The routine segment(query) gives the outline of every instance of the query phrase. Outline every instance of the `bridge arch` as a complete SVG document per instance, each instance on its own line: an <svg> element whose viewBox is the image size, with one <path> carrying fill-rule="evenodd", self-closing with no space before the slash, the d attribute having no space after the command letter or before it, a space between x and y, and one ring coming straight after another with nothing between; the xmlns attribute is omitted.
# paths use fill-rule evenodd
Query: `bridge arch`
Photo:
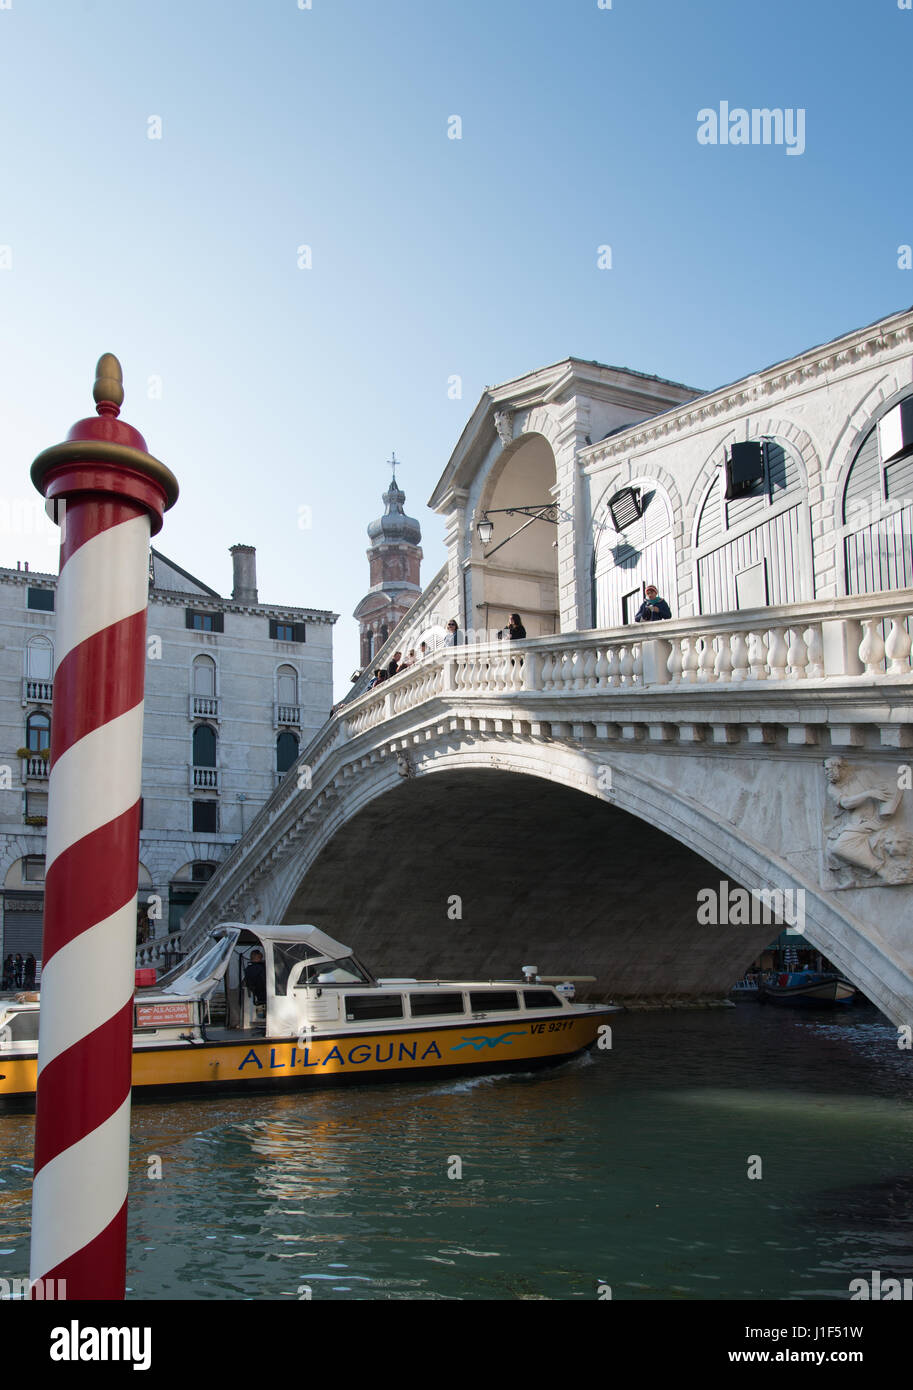
<svg viewBox="0 0 913 1390"><path fill-rule="evenodd" d="M348 779L315 829L305 863L298 855L275 874L263 915L273 920L312 921L354 947L372 967L392 975L515 976L522 964L537 964L543 973L586 973L598 977L592 993L621 1000L719 997L779 932L767 917L753 924L698 923L698 893L708 889L725 897L725 887L800 891L807 940L877 1001L897 1004L880 959L861 923L836 910L801 864L772 850L760 830L754 838L707 807L700 796L678 793L657 770L637 767L645 758L622 754L602 763L580 748L493 739L481 732L417 765L409 754L386 758L369 776ZM731 797L744 805L753 799L743 776L737 772Z"/></svg>

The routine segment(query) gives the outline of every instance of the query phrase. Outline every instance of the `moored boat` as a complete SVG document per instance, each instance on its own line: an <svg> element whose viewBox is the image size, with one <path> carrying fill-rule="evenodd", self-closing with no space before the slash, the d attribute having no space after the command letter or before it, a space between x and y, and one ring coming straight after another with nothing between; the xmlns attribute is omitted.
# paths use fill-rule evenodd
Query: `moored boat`
<svg viewBox="0 0 913 1390"><path fill-rule="evenodd" d="M781 972L761 981L759 988L760 1002L784 1003L801 1007L829 1007L838 1005L845 1006L852 1003L856 995L856 989L851 983L833 972L815 972L808 970Z"/></svg>
<svg viewBox="0 0 913 1390"><path fill-rule="evenodd" d="M532 1069L561 1062L592 1046L613 1008L604 1004L578 1004L559 977L538 977L534 967L524 967L524 980L457 981L374 978L349 948L313 926L249 926L232 922L217 927L199 949L154 986L135 991L132 1088L139 1097L170 1091L199 1092L252 1091ZM0 1001L0 1102L33 1100L36 1087L40 996L19 996Z"/></svg>

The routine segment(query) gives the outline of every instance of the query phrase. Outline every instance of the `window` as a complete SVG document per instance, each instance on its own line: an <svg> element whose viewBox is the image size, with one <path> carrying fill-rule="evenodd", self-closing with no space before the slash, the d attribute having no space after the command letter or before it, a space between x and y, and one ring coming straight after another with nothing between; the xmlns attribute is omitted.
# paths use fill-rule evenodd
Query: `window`
<svg viewBox="0 0 913 1390"><path fill-rule="evenodd" d="M403 1017L402 997L398 995L382 994L345 997L346 1021L366 1021L380 1019L399 1019Z"/></svg>
<svg viewBox="0 0 913 1390"><path fill-rule="evenodd" d="M45 877L45 856L42 855L38 856L28 856L23 859L23 879L26 881L43 881Z"/></svg>
<svg viewBox="0 0 913 1390"><path fill-rule="evenodd" d="M30 588L27 592L27 607L33 610L53 612L55 607L55 594L53 589Z"/></svg>
<svg viewBox="0 0 913 1390"><path fill-rule="evenodd" d="M207 724L197 724L193 730L193 766L198 767L214 768L216 764L216 748L217 744L215 731Z"/></svg>
<svg viewBox="0 0 913 1390"><path fill-rule="evenodd" d="M192 830L204 833L217 833L217 808L218 804L216 801L200 800L194 799L192 803Z"/></svg>
<svg viewBox="0 0 913 1390"><path fill-rule="evenodd" d="M519 1007L516 991L501 991L489 990L470 992L470 1011L475 1012L502 1011L515 1010Z"/></svg>
<svg viewBox="0 0 913 1390"><path fill-rule="evenodd" d="M37 712L29 715L26 722L26 746L31 754L38 754L50 748L50 721L48 716Z"/></svg>
<svg viewBox="0 0 913 1390"><path fill-rule="evenodd" d="M524 990L524 1006L529 1009L548 1008L560 1006L560 1002L552 990L542 989L538 990Z"/></svg>
<svg viewBox="0 0 913 1390"><path fill-rule="evenodd" d="M442 1014L446 1015L461 1014L465 1012L463 997L461 993L435 993L413 993L409 995L411 1013L412 1017L424 1017Z"/></svg>
<svg viewBox="0 0 913 1390"><path fill-rule="evenodd" d="M191 878L193 882L206 882L212 877L216 870L218 864L208 861L194 861L191 867Z"/></svg>
<svg viewBox="0 0 913 1390"><path fill-rule="evenodd" d="M298 678L296 670L292 666L284 665L279 668L277 675L278 701L281 705L293 706L298 704Z"/></svg>
<svg viewBox="0 0 913 1390"><path fill-rule="evenodd" d="M297 760L299 752L298 739L294 734L284 730L277 737L277 772L281 774L287 772Z"/></svg>
<svg viewBox="0 0 913 1390"><path fill-rule="evenodd" d="M169 933L177 932L181 928L183 917L195 901L198 894L198 890L191 889L186 886L179 886L171 885L169 892L169 914L168 927ZM194 803L200 805L205 803Z"/></svg>
<svg viewBox="0 0 913 1390"><path fill-rule="evenodd" d="M46 824L48 805L48 793L26 790L26 804L25 817L27 823L38 824Z"/></svg>
<svg viewBox="0 0 913 1390"><path fill-rule="evenodd" d="M199 696L211 698L215 696L215 679L216 669L214 661L208 656L203 655L195 658L193 664L193 693Z"/></svg>
<svg viewBox="0 0 913 1390"><path fill-rule="evenodd" d="M188 629L198 631L220 633L224 631L224 615L220 612L204 612L188 609L185 612L185 622Z"/></svg>
<svg viewBox="0 0 913 1390"><path fill-rule="evenodd" d="M302 623L293 623L287 620L279 620L269 619L269 636L275 640L304 643L306 639L306 625Z"/></svg>
<svg viewBox="0 0 913 1390"><path fill-rule="evenodd" d="M51 642L43 637L36 637L29 640L26 650L26 675L31 680L37 680L50 681L52 677L53 661L53 648Z"/></svg>

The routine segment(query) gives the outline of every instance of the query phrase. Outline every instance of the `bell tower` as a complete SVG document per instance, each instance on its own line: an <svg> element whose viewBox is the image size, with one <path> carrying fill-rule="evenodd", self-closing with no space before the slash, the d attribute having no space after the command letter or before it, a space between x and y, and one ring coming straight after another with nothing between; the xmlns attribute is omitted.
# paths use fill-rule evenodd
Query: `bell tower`
<svg viewBox="0 0 913 1390"><path fill-rule="evenodd" d="M367 531L371 544L367 551L370 589L353 613L360 626L360 661L362 669L368 666L395 626L421 595L420 566L423 555L420 544L421 529L418 521L404 513L405 494L397 484L395 472L399 464L394 454L389 462L393 478L383 497L385 508L383 515L369 524Z"/></svg>

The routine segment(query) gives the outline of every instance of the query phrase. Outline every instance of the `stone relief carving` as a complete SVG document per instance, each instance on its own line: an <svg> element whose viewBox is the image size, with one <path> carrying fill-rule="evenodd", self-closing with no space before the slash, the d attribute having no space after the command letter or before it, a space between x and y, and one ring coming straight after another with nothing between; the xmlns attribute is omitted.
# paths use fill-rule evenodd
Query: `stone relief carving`
<svg viewBox="0 0 913 1390"><path fill-rule="evenodd" d="M823 762L827 784L824 823L824 853L823 886L839 888L913 883L913 832L910 825L910 808L901 783L893 769L880 767L874 769L850 763L837 756Z"/></svg>
<svg viewBox="0 0 913 1390"><path fill-rule="evenodd" d="M409 751L404 751L397 755L397 769L400 776L408 779L415 778L416 774L416 769L414 761Z"/></svg>
<svg viewBox="0 0 913 1390"><path fill-rule="evenodd" d="M513 412L509 410L495 410L494 415L494 424L503 449L507 448L512 442L513 438L512 426Z"/></svg>

